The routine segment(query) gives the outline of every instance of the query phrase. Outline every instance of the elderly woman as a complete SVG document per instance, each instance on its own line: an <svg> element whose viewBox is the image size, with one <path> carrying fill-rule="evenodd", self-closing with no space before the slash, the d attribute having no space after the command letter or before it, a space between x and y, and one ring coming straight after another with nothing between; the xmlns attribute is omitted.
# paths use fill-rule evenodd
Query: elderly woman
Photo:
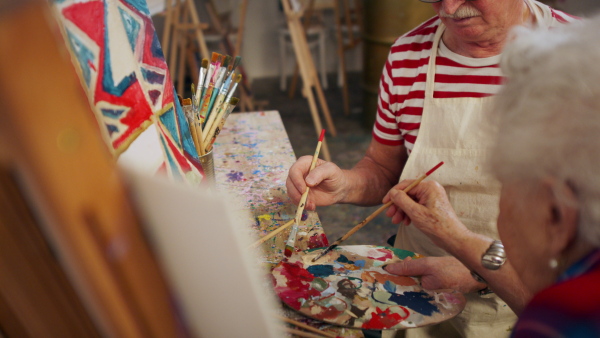
<svg viewBox="0 0 600 338"><path fill-rule="evenodd" d="M394 201L387 214L397 223L409 223L427 235L434 243L453 255L472 271L474 278L484 282L520 316L513 330L514 337L600 337L600 174L600 37L600 17L591 20L558 28L551 32L520 29L515 39L505 50L501 67L509 79L495 101L494 118L499 130L489 167L502 184L499 215L497 225L501 243L471 232L459 220L440 185L433 181L423 182L407 194L401 191L411 181L403 181L390 191L383 201ZM386 267L390 273L402 274L415 262L406 261ZM428 280L423 276L423 287L435 287L437 280Z"/></svg>

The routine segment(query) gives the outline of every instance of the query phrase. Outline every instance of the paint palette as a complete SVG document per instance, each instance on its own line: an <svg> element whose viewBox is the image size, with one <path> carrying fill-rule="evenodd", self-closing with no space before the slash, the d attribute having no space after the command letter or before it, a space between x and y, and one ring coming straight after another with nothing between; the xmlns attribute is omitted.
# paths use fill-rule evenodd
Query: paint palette
<svg viewBox="0 0 600 338"><path fill-rule="evenodd" d="M453 290L422 290L419 278L393 275L388 273L381 267L385 264L400 261L409 257L414 259L422 256L409 251L379 246L358 245L338 247L314 263L310 261L320 253L322 249L296 253L287 260L281 262L272 271L275 292L287 305L309 317L341 326L374 330L412 328L436 323L452 318L463 310L466 301L462 294Z"/></svg>

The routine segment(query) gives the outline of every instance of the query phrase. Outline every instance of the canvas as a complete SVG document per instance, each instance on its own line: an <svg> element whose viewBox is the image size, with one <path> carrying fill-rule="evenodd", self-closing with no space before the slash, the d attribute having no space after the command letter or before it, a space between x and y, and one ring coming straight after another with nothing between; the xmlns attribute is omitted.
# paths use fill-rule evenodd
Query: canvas
<svg viewBox="0 0 600 338"><path fill-rule="evenodd" d="M200 181L202 172L184 114L178 101L156 32L145 0L54 0L55 15L62 27L64 37L98 122L103 137L115 156L127 157L130 163L135 163L141 168L153 173L162 172L176 179L191 181Z"/></svg>
<svg viewBox="0 0 600 338"><path fill-rule="evenodd" d="M463 310L466 300L462 294L453 290L425 290L421 288L419 279L415 277L399 276L387 273L382 267L386 264L408 258L417 259L421 256L412 252L393 248L365 245L338 247L313 264L312 259L318 255L322 249L312 250L294 255L274 268L272 273L275 291L284 303L305 315L322 321L342 326L374 330L391 329L401 329L424 326L452 318Z"/></svg>

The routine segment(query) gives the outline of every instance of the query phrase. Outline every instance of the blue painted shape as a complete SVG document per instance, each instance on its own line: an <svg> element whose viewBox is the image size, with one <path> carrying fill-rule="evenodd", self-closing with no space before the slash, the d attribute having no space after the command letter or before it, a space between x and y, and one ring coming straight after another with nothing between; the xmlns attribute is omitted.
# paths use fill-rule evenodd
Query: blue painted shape
<svg viewBox="0 0 600 338"><path fill-rule="evenodd" d="M354 264L354 262L350 260L344 255L340 255L336 260L337 262L350 264Z"/></svg>
<svg viewBox="0 0 600 338"><path fill-rule="evenodd" d="M178 99L174 100L179 129L179 135L181 135L182 140L180 141L180 145L184 151L196 159L198 156L190 131L188 122L181 106ZM178 97L174 89L173 89L175 98Z"/></svg>
<svg viewBox="0 0 600 338"><path fill-rule="evenodd" d="M179 147L180 143L179 134L177 128L177 124L175 114L173 109L172 108L161 114L159 118L162 123L170 134L173 139Z"/></svg>
<svg viewBox="0 0 600 338"><path fill-rule="evenodd" d="M152 55L158 58L164 59L164 55L161 47L160 42L156 33L157 32L154 32L152 41L151 48Z"/></svg>
<svg viewBox="0 0 600 338"><path fill-rule="evenodd" d="M391 293L395 293L397 288L395 284L388 280L383 284L384 289L389 292Z"/></svg>
<svg viewBox="0 0 600 338"><path fill-rule="evenodd" d="M176 162L173 158L170 153L170 150L165 141L163 135L159 134L160 136L161 143L164 149L167 158L167 162L171 169L173 176L177 179L182 180L182 177L180 173L179 174L179 169Z"/></svg>
<svg viewBox="0 0 600 338"><path fill-rule="evenodd" d="M104 35L105 39L105 56L103 61L104 63L104 73L102 77L102 86L105 91L110 94L116 96L121 97L127 88L128 88L137 81L135 73L133 70L130 74L126 76L117 84L113 82L112 70L112 66L110 60L111 51L110 48L110 38L108 33L109 29L105 29ZM106 28L110 24L108 18L108 2L105 2L104 15L104 23Z"/></svg>
<svg viewBox="0 0 600 338"><path fill-rule="evenodd" d="M127 12L121 8L119 8L120 15L131 47L132 51L135 51L136 42L139 35L140 27L141 25Z"/></svg>
<svg viewBox="0 0 600 338"><path fill-rule="evenodd" d="M147 0L121 0L124 2L129 4L136 9L146 16L150 16L151 15L148 8L146 1Z"/></svg>
<svg viewBox="0 0 600 338"><path fill-rule="evenodd" d="M354 263L357 267L364 268L366 263L366 261L364 260L356 260Z"/></svg>
<svg viewBox="0 0 600 338"><path fill-rule="evenodd" d="M116 109L102 108L101 111L102 115L113 119L120 119L120 118L125 111L125 109Z"/></svg>
<svg viewBox="0 0 600 338"><path fill-rule="evenodd" d="M316 277L327 277L334 274L333 266L331 265L312 265L307 268L307 269L310 273Z"/></svg>
<svg viewBox="0 0 600 338"><path fill-rule="evenodd" d="M405 292L401 294L392 293L389 299L389 301L396 303L396 304L410 308L410 309L423 315L430 316L435 312L440 312L438 308L430 302L434 301L434 297L424 292L417 292L411 291L409 292Z"/></svg>
<svg viewBox="0 0 600 338"><path fill-rule="evenodd" d="M106 128L108 129L109 135L110 136L112 136L112 134L119 131L118 127L114 125L110 124L105 124Z"/></svg>
<svg viewBox="0 0 600 338"><path fill-rule="evenodd" d="M90 88L91 78L91 71L90 64L94 64L95 57L93 52L84 45L75 34L71 33L67 28L66 33L67 31L68 40L72 50L73 50L77 59L81 70L84 77L85 82L88 88Z"/></svg>
<svg viewBox="0 0 600 338"><path fill-rule="evenodd" d="M146 81L147 82L153 84L163 84L165 77L165 75L159 73L145 68L141 66L141 71L143 76Z"/></svg>

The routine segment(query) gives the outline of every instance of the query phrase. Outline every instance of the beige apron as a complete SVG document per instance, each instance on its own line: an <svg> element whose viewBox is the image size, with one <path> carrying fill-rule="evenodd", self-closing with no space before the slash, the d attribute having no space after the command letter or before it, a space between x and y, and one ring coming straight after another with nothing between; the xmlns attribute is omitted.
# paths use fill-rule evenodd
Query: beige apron
<svg viewBox="0 0 600 338"><path fill-rule="evenodd" d="M445 27L442 23L437 30L428 67L422 121L416 142L402 173L401 180L416 178L441 161L446 163L430 177L443 185L451 203L460 219L470 230L497 239L496 222L498 211L500 184L488 173L483 170L490 145L494 138L494 131L487 123L484 115L491 98L454 98L434 99L435 62L439 43ZM467 305L464 311L456 317L438 326L406 330L406 337L450 337L457 336L480 337L507 337L516 317L504 302L494 295L483 298L476 294L468 294ZM412 226L400 226L394 247L410 250L428 256L444 256L448 254L431 242L428 237Z"/></svg>

